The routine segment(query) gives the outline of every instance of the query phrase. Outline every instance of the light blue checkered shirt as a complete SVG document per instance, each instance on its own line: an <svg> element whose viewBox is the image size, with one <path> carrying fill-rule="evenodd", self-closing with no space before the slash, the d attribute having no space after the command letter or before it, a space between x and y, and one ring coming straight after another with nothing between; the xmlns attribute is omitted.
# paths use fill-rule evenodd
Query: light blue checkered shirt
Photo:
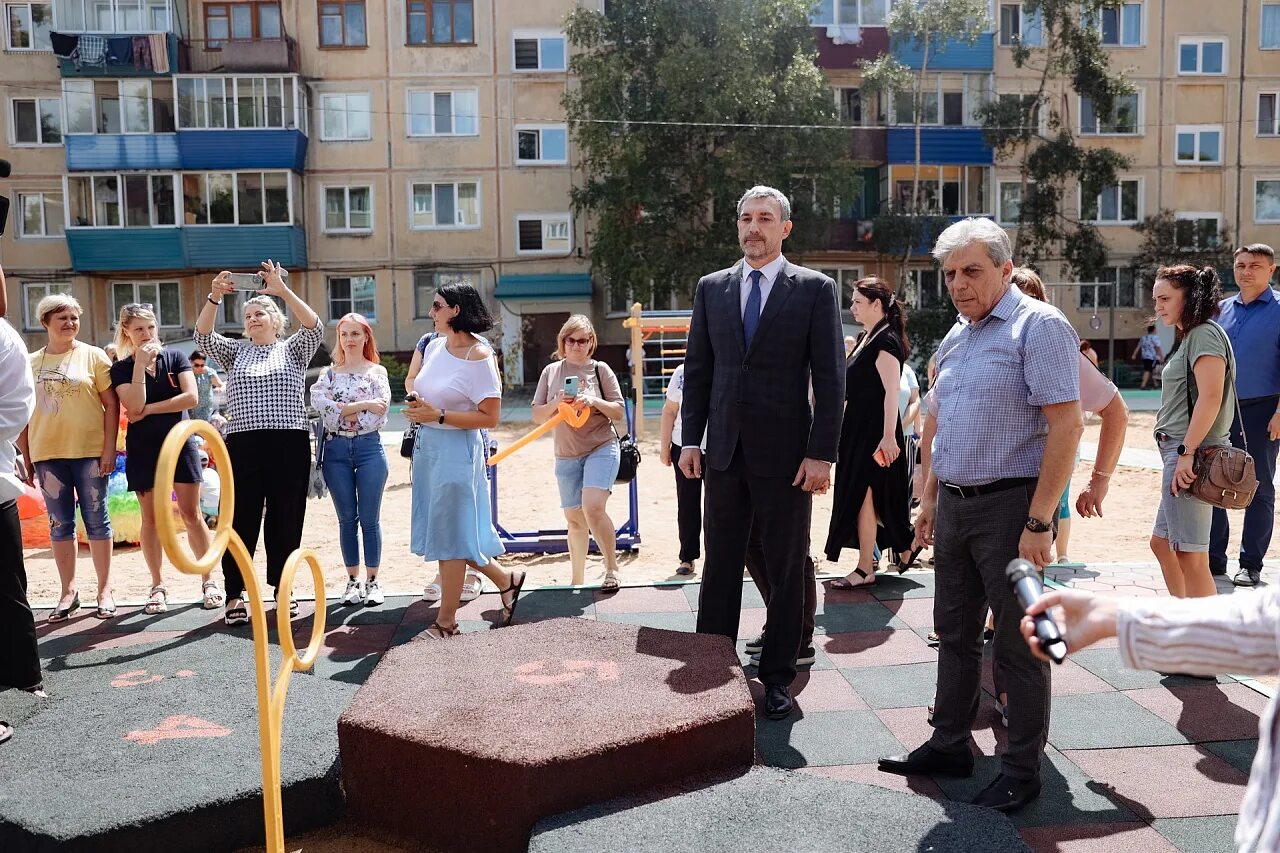
<svg viewBox="0 0 1280 853"><path fill-rule="evenodd" d="M1048 427L1040 407L1079 399L1079 340L1072 326L1056 308L1025 296L1017 287L1010 286L989 315L975 324L960 317L939 346L936 358L938 373L933 392L938 400L937 431L933 446L932 467L939 481L962 486L978 485L1005 478L1039 476Z"/></svg>

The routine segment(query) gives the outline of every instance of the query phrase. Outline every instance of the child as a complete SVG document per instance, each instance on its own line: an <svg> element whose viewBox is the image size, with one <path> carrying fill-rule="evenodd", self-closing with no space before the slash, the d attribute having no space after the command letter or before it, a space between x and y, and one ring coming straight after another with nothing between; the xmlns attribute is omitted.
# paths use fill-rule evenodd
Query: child
<svg viewBox="0 0 1280 853"><path fill-rule="evenodd" d="M212 529L216 525L219 511L220 497L220 477L217 471L211 467L209 457L206 451L202 449L199 453L199 457L202 468L202 480L200 492L200 508L207 525Z"/></svg>

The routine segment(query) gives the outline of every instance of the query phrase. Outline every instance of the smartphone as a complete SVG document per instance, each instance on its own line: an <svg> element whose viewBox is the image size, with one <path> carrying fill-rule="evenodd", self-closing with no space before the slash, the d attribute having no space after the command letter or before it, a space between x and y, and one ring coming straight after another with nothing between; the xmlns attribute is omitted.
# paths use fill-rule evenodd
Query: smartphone
<svg viewBox="0 0 1280 853"><path fill-rule="evenodd" d="M253 273L230 273L230 278L235 289L239 291L259 291L265 286L265 282L260 272ZM287 281L288 273L284 268L276 267L283 280Z"/></svg>
<svg viewBox="0 0 1280 853"><path fill-rule="evenodd" d="M564 393L571 397L576 397L579 392L579 377L576 376L572 376L565 379L564 386Z"/></svg>
<svg viewBox="0 0 1280 853"><path fill-rule="evenodd" d="M404 398L404 402L407 403L415 402L419 399L416 392L409 392Z"/></svg>

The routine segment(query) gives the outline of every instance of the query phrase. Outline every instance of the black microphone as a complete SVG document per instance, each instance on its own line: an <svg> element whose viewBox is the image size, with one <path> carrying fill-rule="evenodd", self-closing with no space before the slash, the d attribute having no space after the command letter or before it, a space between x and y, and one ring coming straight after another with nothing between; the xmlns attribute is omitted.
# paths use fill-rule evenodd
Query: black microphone
<svg viewBox="0 0 1280 853"><path fill-rule="evenodd" d="M1034 565L1024 559L1019 558L1010 562L1006 569L1006 575L1016 598L1024 611L1043 596L1043 587L1039 574ZM1067 649L1065 641L1058 629L1057 625L1047 613L1042 613L1032 617L1040 647L1054 663L1060 664L1065 660Z"/></svg>

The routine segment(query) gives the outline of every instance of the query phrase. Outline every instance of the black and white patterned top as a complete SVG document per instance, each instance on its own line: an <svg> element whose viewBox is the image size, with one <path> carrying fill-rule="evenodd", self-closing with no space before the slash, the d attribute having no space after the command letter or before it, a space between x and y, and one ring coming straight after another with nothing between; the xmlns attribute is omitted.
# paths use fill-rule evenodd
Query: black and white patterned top
<svg viewBox="0 0 1280 853"><path fill-rule="evenodd" d="M289 338L258 346L247 340L234 340L217 333L195 334L195 341L201 351L212 357L227 370L226 394L228 423L226 434L265 429L287 429L310 430L304 402L305 378L307 367L323 340L323 327L318 321L314 328L302 327Z"/></svg>

